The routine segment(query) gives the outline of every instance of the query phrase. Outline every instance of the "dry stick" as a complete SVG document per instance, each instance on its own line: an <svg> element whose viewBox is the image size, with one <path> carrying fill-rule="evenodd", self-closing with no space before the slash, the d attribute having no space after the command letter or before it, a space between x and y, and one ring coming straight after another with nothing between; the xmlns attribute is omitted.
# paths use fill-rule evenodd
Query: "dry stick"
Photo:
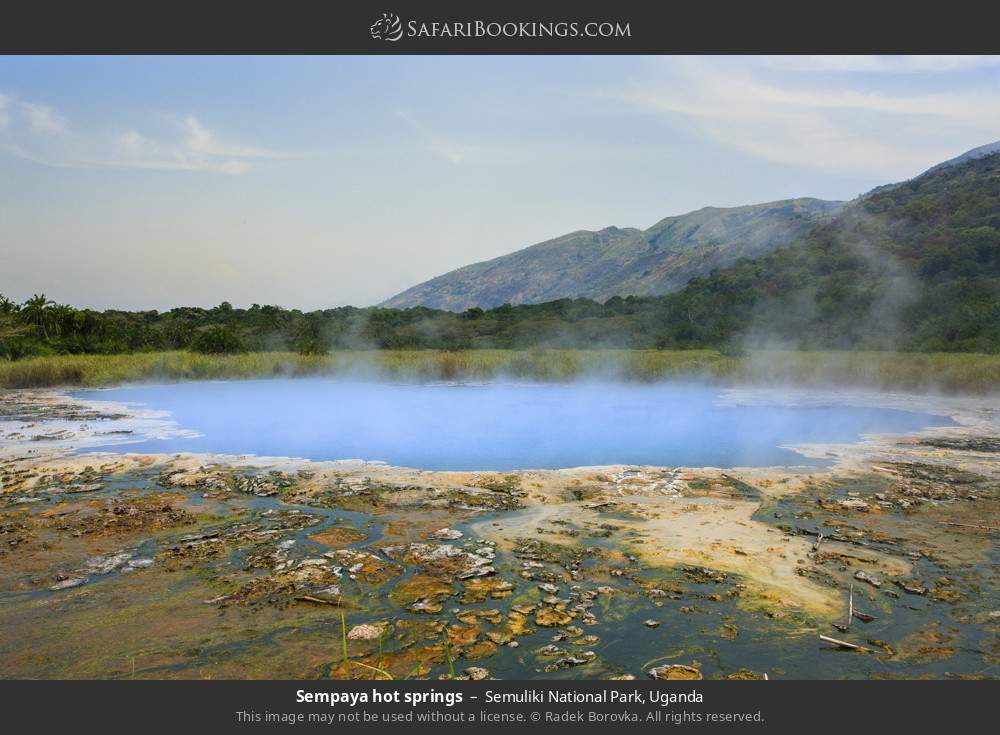
<svg viewBox="0 0 1000 735"><path fill-rule="evenodd" d="M293 598L297 601L302 601L316 604L331 605L337 605L338 603L306 594L304 594Z"/></svg>
<svg viewBox="0 0 1000 735"><path fill-rule="evenodd" d="M850 627L853 616L854 609L853 606L853 582L850 586L849 607L849 613L847 623L847 627Z"/></svg>
<svg viewBox="0 0 1000 735"><path fill-rule="evenodd" d="M951 522L947 522L939 521L938 523L941 525L970 528L995 532L1000 531L1000 528L984 525L970 524Z"/></svg>
<svg viewBox="0 0 1000 735"><path fill-rule="evenodd" d="M830 637L822 635L819 637L823 641L846 649L867 652L872 652L868 648Z"/></svg>

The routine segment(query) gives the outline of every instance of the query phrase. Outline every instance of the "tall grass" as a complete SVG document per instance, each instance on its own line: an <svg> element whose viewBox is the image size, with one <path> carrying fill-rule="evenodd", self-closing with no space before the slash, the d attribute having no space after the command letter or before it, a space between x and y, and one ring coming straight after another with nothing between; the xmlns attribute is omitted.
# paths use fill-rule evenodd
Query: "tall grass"
<svg viewBox="0 0 1000 735"><path fill-rule="evenodd" d="M443 637L443 646L449 670L449 675L452 680L456 679L456 675L451 649L450 639L446 630Z"/></svg>
<svg viewBox="0 0 1000 735"><path fill-rule="evenodd" d="M340 613L341 624L342 646L343 664L346 672L349 674L350 670L350 663L348 655L346 620L344 609L341 606Z"/></svg>
<svg viewBox="0 0 1000 735"><path fill-rule="evenodd" d="M655 350L483 350L449 352L427 350L346 351L314 356L280 352L210 355L186 352L51 356L0 362L0 388L20 388L67 386L97 387L133 382L250 378L319 375L357 375L415 380L517 378L544 380L564 380L585 377L644 381L686 377L729 383L869 386L887 389L985 393L1000 389L1000 355L939 353L843 352L753 352L741 357L726 356L712 350L659 351Z"/></svg>
<svg viewBox="0 0 1000 735"><path fill-rule="evenodd" d="M754 384L758 383L812 385L837 385L873 387L889 390L986 394L1000 390L1000 355L964 353L915 353L824 351L768 351L751 353L742 361L734 376L743 382Z"/></svg>
<svg viewBox="0 0 1000 735"><path fill-rule="evenodd" d="M318 374L330 369L332 363L329 356L307 356L290 353L250 353L231 355L211 355L177 351L112 355L70 355L39 357L13 361L0 361L0 386L10 388L61 386L104 386L130 382L221 379Z"/></svg>

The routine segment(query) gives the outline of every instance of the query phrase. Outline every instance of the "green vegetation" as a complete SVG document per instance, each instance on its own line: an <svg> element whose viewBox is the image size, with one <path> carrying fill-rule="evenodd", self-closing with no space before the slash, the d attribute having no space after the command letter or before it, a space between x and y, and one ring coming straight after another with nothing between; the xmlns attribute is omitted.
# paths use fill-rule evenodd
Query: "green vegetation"
<svg viewBox="0 0 1000 735"><path fill-rule="evenodd" d="M740 257L756 258L807 233L816 226L830 221L844 207L844 203L807 198L728 208L706 207L680 216L668 217L647 229L609 227L596 232L580 230L485 262L468 265L407 289L384 302L383 306L398 308L423 306L459 312L475 306L486 308L509 303L543 303L571 295L601 302L620 294L658 296L682 289L692 277L708 275L713 269L732 264Z"/></svg>
<svg viewBox="0 0 1000 735"><path fill-rule="evenodd" d="M823 385L852 385L911 390L935 389L984 393L1000 388L1000 355L941 353L902 353L847 351L753 351L740 356L728 356L714 350L538 350L527 351L499 350L440 351L414 350L337 351L326 355L305 355L288 352L257 352L232 355L210 355L181 351L119 355L67 355L29 358L16 361L0 361L0 388L23 388L57 386L104 386L132 382L333 375L357 375L416 380L513 378L543 380L564 380L583 377L652 380L671 378L693 378L730 383Z"/></svg>
<svg viewBox="0 0 1000 735"><path fill-rule="evenodd" d="M710 350L663 351L576 350L545 350L523 351L497 350L443 351L427 350L371 350L367 351L339 351L324 355L304 355L288 352L257 352L232 355L208 355L184 351L114 355L73 355L38 357L0 363L0 386L8 388L42 387L60 385L101 386L140 381L161 380L165 381L345 374L414 379L485 379L501 375L525 378L559 380L588 375L621 375L628 378L643 379L685 375L723 375L735 368L735 361Z"/></svg>
<svg viewBox="0 0 1000 735"><path fill-rule="evenodd" d="M885 188L851 204L840 216L792 244L756 260L746 260L689 283L685 290L664 300L662 340L668 345L717 344L736 338L749 344L785 343L807 348L898 349L913 351L1000 352L1000 155L995 155L934 171L894 187Z"/></svg>
<svg viewBox="0 0 1000 735"><path fill-rule="evenodd" d="M329 358L283 353L252 353L237 355L205 355L188 352L144 353L117 355L60 355L30 358L14 361L0 361L0 386L7 388L21 388L63 385L76 386L104 386L137 381L162 380L200 380L231 378L248 378L284 375L296 376L324 372L329 362Z"/></svg>
<svg viewBox="0 0 1000 735"><path fill-rule="evenodd" d="M1000 153L929 172L906 183L880 189L844 207L830 222L755 260L744 259L690 282L683 290L661 297L612 297L602 304L585 299L561 299L545 303L450 312L421 307L402 309L344 307L308 312L267 305L238 310L225 302L211 309L185 307L163 312L97 311L56 304L40 294L19 305L0 296L0 359L17 360L58 355L124 355L123 361L99 360L96 381L105 382L102 373L153 374L149 360L170 377L316 372L348 350L434 351L430 358L404 358L431 373L473 375L495 369L490 352L528 349L503 369L544 378L586 371L593 360L571 350L639 349L642 360L627 360L622 370L639 377L659 377L666 365L683 364L683 371L698 372L705 355L657 359L648 350L712 349L737 358L749 347L824 350L896 350L915 353L1000 353ZM4 365L0 374L13 376L48 370L65 372L39 378L38 383L84 382L95 374L90 362L42 362L22 367ZM897 365L906 360L890 357L884 361L865 359L845 370L866 372L870 364ZM227 359L199 361L176 351L189 351ZM379 364L393 365L400 358L389 356ZM547 349L545 362L530 356ZM476 357L464 354L471 349L487 353ZM141 357L161 351L168 356Z"/></svg>

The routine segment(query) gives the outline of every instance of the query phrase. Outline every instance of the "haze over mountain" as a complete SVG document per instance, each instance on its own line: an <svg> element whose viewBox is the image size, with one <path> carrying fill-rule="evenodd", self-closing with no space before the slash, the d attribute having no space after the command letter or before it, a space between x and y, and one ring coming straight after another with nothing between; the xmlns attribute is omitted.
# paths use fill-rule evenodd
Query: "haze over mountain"
<svg viewBox="0 0 1000 735"><path fill-rule="evenodd" d="M683 215L666 218L647 229L609 227L599 231L578 231L487 261L465 266L410 288L383 302L380 306L398 308L421 306L460 312L473 307L488 309L504 304L537 304L565 298L587 298L602 302L615 296L660 296L680 291L692 280L737 263L741 259L757 259L798 240L830 222L848 208L845 202L803 198L730 208L707 207ZM1000 141L974 148L961 155L938 164L911 180L883 185L857 198L854 203L907 185L931 175L993 156L1000 151Z"/></svg>
<svg viewBox="0 0 1000 735"><path fill-rule="evenodd" d="M240 310L225 302L212 309L181 307L165 312L92 311L57 305L38 295L20 304L0 296L0 357L190 349L206 352L292 350L313 355L348 349L593 348L681 349L706 348L739 352L749 347L1000 353L1000 156L999 152L931 170L900 184L851 200L826 222L757 258L745 258L692 279L683 288L662 296L611 297L602 302L584 298L560 298L537 304L503 305L488 310L470 309L460 313L423 307L405 309L341 307L305 313L267 304ZM571 239L625 243L648 250L664 238L674 244L719 222L747 226L748 236L740 244L768 242L750 223L791 220L799 205L821 217L829 216L820 202L720 210L737 216L731 221L715 209L666 220L645 232L617 230L573 235Z"/></svg>
<svg viewBox="0 0 1000 735"><path fill-rule="evenodd" d="M663 308L658 315L661 344L721 344L735 339L747 345L852 349L1000 352L1000 151L978 155L973 151L912 179L851 201L831 222L762 257L740 262L691 281L684 289L663 299Z"/></svg>
<svg viewBox="0 0 1000 735"><path fill-rule="evenodd" d="M540 303L566 297L583 297L602 302L616 295L656 296L682 289L690 279L735 262L740 258L755 258L789 242L830 219L842 209L844 203L808 198L802 198L730 208L707 207L687 214L666 218L647 229L609 227L596 232L581 230L491 260L466 266L415 286L383 302L382 306L397 308L424 306L460 312L472 307L491 308L505 303L518 304Z"/></svg>

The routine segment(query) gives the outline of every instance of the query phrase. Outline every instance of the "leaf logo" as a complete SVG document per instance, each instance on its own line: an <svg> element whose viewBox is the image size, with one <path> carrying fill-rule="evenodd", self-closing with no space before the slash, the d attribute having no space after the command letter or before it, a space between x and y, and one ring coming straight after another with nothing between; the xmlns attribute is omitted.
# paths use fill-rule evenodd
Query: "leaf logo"
<svg viewBox="0 0 1000 735"><path fill-rule="evenodd" d="M376 40L382 40L392 42L399 40L403 34L403 30L401 21L398 15L391 13L383 13L380 19L370 26L371 37Z"/></svg>

